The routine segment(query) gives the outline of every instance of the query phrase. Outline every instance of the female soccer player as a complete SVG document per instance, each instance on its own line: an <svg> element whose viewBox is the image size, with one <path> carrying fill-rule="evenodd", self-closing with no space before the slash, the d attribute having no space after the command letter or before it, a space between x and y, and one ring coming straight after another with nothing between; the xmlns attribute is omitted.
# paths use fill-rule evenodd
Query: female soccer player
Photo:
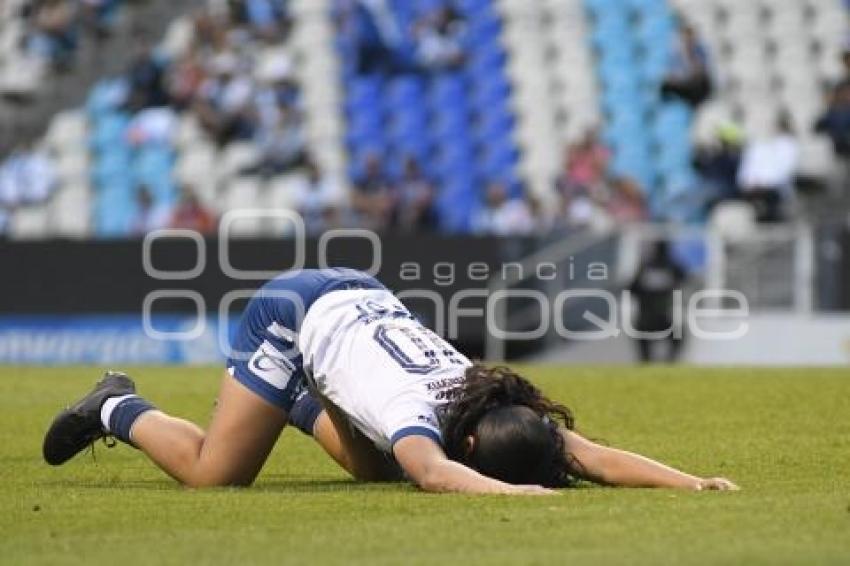
<svg viewBox="0 0 850 566"><path fill-rule="evenodd" d="M535 386L506 368L490 369L474 364L434 333L421 325L391 292L369 275L348 268L286 272L260 289L245 310L227 364L214 415L207 431L185 420L166 415L136 393L134 382L124 374L109 372L88 395L58 415L44 438L43 453L48 464L61 465L97 439L110 435L141 450L159 467L187 487L251 485L287 422L312 435L335 460L359 480L375 481L407 478L425 491L516 494L540 494L585 479L608 485L723 490L736 488L728 479L695 477L635 454L595 444L574 432L571 411L545 398Z"/></svg>

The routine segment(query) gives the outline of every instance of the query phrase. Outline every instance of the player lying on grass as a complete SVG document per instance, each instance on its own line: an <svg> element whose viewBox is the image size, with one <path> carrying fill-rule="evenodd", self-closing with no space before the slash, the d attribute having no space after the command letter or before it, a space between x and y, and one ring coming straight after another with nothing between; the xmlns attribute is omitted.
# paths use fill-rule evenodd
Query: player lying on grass
<svg viewBox="0 0 850 566"><path fill-rule="evenodd" d="M736 486L724 478L701 479L641 456L592 443L574 431L571 411L545 398L531 383L506 368L489 369L474 364L430 330L422 326L390 291L371 276L347 268L284 273L257 292L243 314L208 430L161 412L136 393L134 383L124 374L109 372L86 397L57 416L44 438L43 453L48 464L61 465L96 440L109 435L138 448L169 475L188 487L251 485L288 421L312 436L356 480L383 481L407 478L425 491L516 494L541 493L585 479L605 485L727 490Z"/></svg>

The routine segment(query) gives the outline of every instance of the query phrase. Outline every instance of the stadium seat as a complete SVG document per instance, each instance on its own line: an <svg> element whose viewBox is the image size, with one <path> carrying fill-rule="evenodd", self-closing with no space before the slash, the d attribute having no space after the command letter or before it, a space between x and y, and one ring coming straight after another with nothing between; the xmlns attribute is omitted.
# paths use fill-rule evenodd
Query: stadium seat
<svg viewBox="0 0 850 566"><path fill-rule="evenodd" d="M245 218L234 221L230 226L230 235L237 237L256 237L263 234L266 220L261 214L266 210L261 199L261 183L259 179L251 177L239 177L232 180L225 189L222 198L224 211L236 211L246 214Z"/></svg>
<svg viewBox="0 0 850 566"><path fill-rule="evenodd" d="M49 218L46 207L40 206L18 208L11 216L9 230L9 234L12 239L19 240L23 240L44 239L49 233Z"/></svg>
<svg viewBox="0 0 850 566"><path fill-rule="evenodd" d="M232 177L236 175L242 170L255 164L259 158L259 149L254 145L249 143L237 142L233 142L225 147L221 152L217 173L219 177L223 179Z"/></svg>
<svg viewBox="0 0 850 566"><path fill-rule="evenodd" d="M348 171L354 176L359 171L364 155L377 151L385 156L390 175L399 175L404 158L411 155L420 159L428 170L436 174L442 186L451 182L456 174L465 180L454 185L456 192L475 191L476 165L475 147L491 136L504 140L516 155L513 139L515 122L509 112L512 87L505 74L508 60L501 43L502 21L489 0L463 0L457 7L469 20L463 43L468 55L468 63L462 71L433 72L428 76L402 75L383 78L361 77L343 71L348 129L344 137L352 155ZM424 0L416 2L391 1L394 14L403 26L409 25L422 15L446 3L441 0ZM336 44L344 60L353 60L352 43L343 39ZM469 107L487 109L477 120ZM449 221L454 228L468 227L468 221ZM503 158L499 164L501 168L516 166ZM380 106L384 113L376 115L376 106Z"/></svg>
<svg viewBox="0 0 850 566"><path fill-rule="evenodd" d="M709 227L718 234L731 241L738 241L743 240L750 236L756 229L756 216L754 208L749 204L741 202L724 202L715 207L709 219Z"/></svg>
<svg viewBox="0 0 850 566"><path fill-rule="evenodd" d="M90 163L90 158L88 153L80 150L81 145L75 150L69 149L61 153L56 154L55 161L59 178L64 183L77 183L89 179Z"/></svg>
<svg viewBox="0 0 850 566"><path fill-rule="evenodd" d="M53 117L51 121L44 139L46 146L58 152L71 151L78 151L85 146L88 133L88 122L86 116L82 111L74 110L59 112Z"/></svg>
<svg viewBox="0 0 850 566"><path fill-rule="evenodd" d="M90 218L91 214L91 194L88 186L84 184L66 184L58 190L51 200L48 206L48 214L49 230L51 235L64 238L81 239L88 238L91 234Z"/></svg>

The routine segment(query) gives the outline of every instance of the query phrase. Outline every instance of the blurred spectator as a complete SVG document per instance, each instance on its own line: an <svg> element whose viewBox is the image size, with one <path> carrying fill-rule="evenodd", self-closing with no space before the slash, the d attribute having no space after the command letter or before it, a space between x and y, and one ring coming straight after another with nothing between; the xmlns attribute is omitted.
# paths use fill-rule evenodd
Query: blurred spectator
<svg viewBox="0 0 850 566"><path fill-rule="evenodd" d="M828 136L832 142L836 154L845 160L850 158L850 84L839 88L831 95L826 112L818 120L816 124L816 131Z"/></svg>
<svg viewBox="0 0 850 566"><path fill-rule="evenodd" d="M307 233L311 235L319 234L338 225L338 205L343 194L342 188L330 176L323 174L319 167L312 159L308 159L304 167L304 175L299 176L299 182L294 188L293 198L299 213L304 221Z"/></svg>
<svg viewBox="0 0 850 566"><path fill-rule="evenodd" d="M557 181L559 192L565 196L575 192L591 193L604 182L607 172L611 154L610 150L599 140L597 128L593 128L588 130L580 141L569 146L566 152L564 162L564 168Z"/></svg>
<svg viewBox="0 0 850 566"><path fill-rule="evenodd" d="M829 92L826 102L826 110L818 119L815 125L815 131L830 138L835 154L838 158L834 168L830 175L829 183L831 191L836 198L840 200L849 195L847 187L850 182L850 44L846 44L842 54L843 76Z"/></svg>
<svg viewBox="0 0 850 566"><path fill-rule="evenodd" d="M466 54L463 48L462 39L466 29L466 22L454 7L447 5L438 8L432 13L426 15L416 23L413 30L416 41L416 49L415 56L419 65L426 69L435 71L455 69L463 65L466 59Z"/></svg>
<svg viewBox="0 0 850 566"><path fill-rule="evenodd" d="M217 226L216 219L212 212L202 205L195 192L192 187L187 185L182 187L180 201L171 214L170 223L170 228L192 230L205 235L211 235L215 233Z"/></svg>
<svg viewBox="0 0 850 566"><path fill-rule="evenodd" d="M121 0L81 0L82 18L88 29L92 30L97 38L102 38L108 36L116 22Z"/></svg>
<svg viewBox="0 0 850 566"><path fill-rule="evenodd" d="M286 49L270 49L262 54L262 59L254 74L258 84L255 99L260 125L273 123L281 109L297 109L300 101L300 90L293 74L294 63L290 54Z"/></svg>
<svg viewBox="0 0 850 566"><path fill-rule="evenodd" d="M127 131L128 139L132 145L155 144L170 144L175 134L178 123L178 118L175 112L169 107L150 107L135 114L130 123Z"/></svg>
<svg viewBox="0 0 850 566"><path fill-rule="evenodd" d="M426 177L417 160L413 158L409 158L405 161L403 173L396 188L395 219L395 226L403 231L418 232L430 232L436 230L438 222L435 206L436 189L432 181Z"/></svg>
<svg viewBox="0 0 850 566"><path fill-rule="evenodd" d="M698 37L694 28L687 24L683 24L680 28L676 44L673 51L667 73L662 82L661 89L662 95L666 97L677 97L693 107L699 106L710 96L712 89L712 83L709 70L709 58L708 51Z"/></svg>
<svg viewBox="0 0 850 566"><path fill-rule="evenodd" d="M684 339L684 330L683 326L684 312L678 321L674 320L674 293L681 290L686 277L685 270L671 257L668 241L660 241L655 244L653 253L641 266L629 288L637 307L637 315L633 323L634 329L643 333L663 333L663 337L659 339L646 334L636 340L640 360L646 364L654 360L653 346L662 340L670 343L666 360L671 363L678 359ZM674 327L674 322L678 322L679 328ZM677 332L682 336L677 338Z"/></svg>
<svg viewBox="0 0 850 566"><path fill-rule="evenodd" d="M576 191L563 201L562 209L563 213L563 220L568 227L583 229L598 229L607 228L611 223L610 217L605 209L605 204L603 200L585 191Z"/></svg>
<svg viewBox="0 0 850 566"><path fill-rule="evenodd" d="M296 111L291 109L281 108L281 112L277 116L273 124L267 125L258 131L256 139L261 151L259 162L247 168L244 172L248 174L257 174L265 176L272 176L286 172L303 165L306 159L306 143L301 122L301 117Z"/></svg>
<svg viewBox="0 0 850 566"><path fill-rule="evenodd" d="M78 42L77 17L77 4L69 0L41 0L30 3L28 17L31 24L31 32L28 38L27 44L30 51L45 60L60 68L64 68L70 65Z"/></svg>
<svg viewBox="0 0 850 566"><path fill-rule="evenodd" d="M235 21L247 23L258 36L270 40L281 40L288 34L291 24L286 0L233 0L231 4Z"/></svg>
<svg viewBox="0 0 850 566"><path fill-rule="evenodd" d="M18 18L23 25L23 38L22 47L39 61L52 65L58 71L66 70L73 65L76 52L84 35L89 34L98 39L107 36L116 22L122 0L21 0L13 3L13 17Z"/></svg>
<svg viewBox="0 0 850 566"><path fill-rule="evenodd" d="M143 235L156 230L167 228L171 225L173 208L164 203L157 203L154 199L150 191L147 187L141 186L137 193L137 213L131 224L130 230L132 235Z"/></svg>
<svg viewBox="0 0 850 566"><path fill-rule="evenodd" d="M130 87L130 94L129 98L131 110L136 111L146 108L163 106L168 103L165 79L165 68L152 47L143 41L139 41L133 58L127 73L127 77Z"/></svg>
<svg viewBox="0 0 850 566"><path fill-rule="evenodd" d="M20 206L42 203L47 200L57 184L57 172L52 159L43 151L26 144L23 144L0 164L0 206L10 210Z"/></svg>
<svg viewBox="0 0 850 566"><path fill-rule="evenodd" d="M365 160L363 173L355 180L352 198L352 205L354 212L360 216L361 220L360 224L369 229L381 231L385 230L389 227L393 211L394 185L385 171L383 162L377 154L369 154Z"/></svg>
<svg viewBox="0 0 850 566"><path fill-rule="evenodd" d="M211 76L202 84L195 108L201 123L219 145L223 146L232 141L250 139L254 133L254 124L251 114L251 104L254 93L254 82L241 70L239 58L231 50L224 50L213 56L208 65Z"/></svg>
<svg viewBox="0 0 850 566"><path fill-rule="evenodd" d="M798 142L794 135L790 119L787 113L782 113L777 119L775 131L771 137L749 143L744 152L738 177L738 181L745 199L752 203L755 208L757 220L761 222L780 222L783 218L783 204L795 196L793 192L800 151Z"/></svg>
<svg viewBox="0 0 850 566"><path fill-rule="evenodd" d="M531 193L527 193L526 198L526 203L534 224L534 232L543 235L547 234L556 227L558 219L558 210L554 207L547 207L541 199Z"/></svg>
<svg viewBox="0 0 850 566"><path fill-rule="evenodd" d="M618 224L633 222L639 222L647 220L646 202L641 188L633 179L626 177L615 177L610 184L612 194L606 205L606 210L613 220Z"/></svg>
<svg viewBox="0 0 850 566"><path fill-rule="evenodd" d="M485 205L478 211L473 220L473 231L480 235L510 236L531 234L536 228L532 212L527 202L520 198L510 198L506 185L495 181L488 186Z"/></svg>
<svg viewBox="0 0 850 566"><path fill-rule="evenodd" d="M176 109L183 110L187 109L200 90L205 78L205 72L197 48L191 48L170 66L165 81L169 99L171 103Z"/></svg>
<svg viewBox="0 0 850 566"><path fill-rule="evenodd" d="M351 0L343 11L343 20L341 25L348 28L357 45L357 70L358 74L391 73L406 67L404 35L395 17L388 0Z"/></svg>
<svg viewBox="0 0 850 566"><path fill-rule="evenodd" d="M562 218L567 225L574 228L590 228L607 225L607 214L604 210L604 203L607 192L606 181L611 152L600 140L597 128L589 128L579 141L570 145L564 153L563 168L556 181L555 186L561 201Z"/></svg>
<svg viewBox="0 0 850 566"><path fill-rule="evenodd" d="M741 194L738 184L738 173L741 163L743 148L743 133L737 125L730 123L719 125L716 131L716 141L713 145L696 148L695 167L702 177L706 194L706 200L710 207L721 201L740 198Z"/></svg>

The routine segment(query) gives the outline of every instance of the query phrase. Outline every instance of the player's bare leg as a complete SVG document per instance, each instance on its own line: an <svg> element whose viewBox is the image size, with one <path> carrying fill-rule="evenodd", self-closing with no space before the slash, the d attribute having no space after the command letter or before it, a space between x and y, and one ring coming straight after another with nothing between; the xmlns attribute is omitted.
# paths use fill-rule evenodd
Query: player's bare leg
<svg viewBox="0 0 850 566"><path fill-rule="evenodd" d="M237 485L250 485L258 474L288 418L286 412L259 397L226 373L221 386L217 406L207 431L188 421L167 415L136 395L134 383L124 374L110 372L84 398L59 414L44 437L44 458L52 465L62 464L97 439L110 434L141 449L164 471L185 485L195 487Z"/></svg>
<svg viewBox="0 0 850 566"><path fill-rule="evenodd" d="M392 459L377 449L371 441L351 425L347 417L333 403L312 391L303 395L296 401L290 416L293 425L312 437L332 459L356 479L360 481L394 481L402 479L402 475Z"/></svg>
<svg viewBox="0 0 850 566"><path fill-rule="evenodd" d="M265 401L242 385L226 373L221 386L216 408L207 431L188 421L170 416L158 411L149 411L141 415L134 425L131 433L133 443L144 452L164 471L185 485L195 487L232 485L243 486L251 484L261 469L288 419L285 412Z"/></svg>

